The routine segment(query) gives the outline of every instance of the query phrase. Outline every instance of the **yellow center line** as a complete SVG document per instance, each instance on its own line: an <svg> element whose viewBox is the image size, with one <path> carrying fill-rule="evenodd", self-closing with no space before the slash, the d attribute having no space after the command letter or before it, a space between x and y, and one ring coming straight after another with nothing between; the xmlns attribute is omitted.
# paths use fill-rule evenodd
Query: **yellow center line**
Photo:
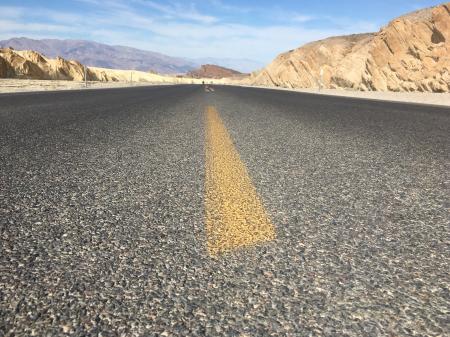
<svg viewBox="0 0 450 337"><path fill-rule="evenodd" d="M275 239L275 228L266 212L248 173L217 111L214 107L206 107L206 173L205 194L207 245L209 253L213 256L245 246L251 246Z"/></svg>

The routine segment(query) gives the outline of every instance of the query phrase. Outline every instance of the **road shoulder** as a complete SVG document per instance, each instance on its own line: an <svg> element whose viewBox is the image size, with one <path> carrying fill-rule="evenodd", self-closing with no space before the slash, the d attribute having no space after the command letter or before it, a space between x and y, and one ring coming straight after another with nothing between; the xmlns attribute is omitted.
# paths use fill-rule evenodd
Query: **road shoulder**
<svg viewBox="0 0 450 337"><path fill-rule="evenodd" d="M298 92L321 95L345 97L367 99L371 100L397 102L421 104L450 107L450 93L433 93L411 92L399 92L363 91L359 91L336 89L325 89L319 90L318 88L302 89L283 88L277 87L257 86L239 85L244 87L257 88Z"/></svg>

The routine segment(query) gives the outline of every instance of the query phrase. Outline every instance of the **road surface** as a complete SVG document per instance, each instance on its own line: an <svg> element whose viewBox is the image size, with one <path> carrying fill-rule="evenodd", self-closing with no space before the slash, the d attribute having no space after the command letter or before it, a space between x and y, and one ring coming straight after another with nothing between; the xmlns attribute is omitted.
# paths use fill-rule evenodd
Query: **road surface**
<svg viewBox="0 0 450 337"><path fill-rule="evenodd" d="M335 336L443 336L449 332L449 185L450 108L371 101L259 89L216 86L214 92L205 92L201 86L172 86L86 91L0 95L0 238L0 336Z"/></svg>

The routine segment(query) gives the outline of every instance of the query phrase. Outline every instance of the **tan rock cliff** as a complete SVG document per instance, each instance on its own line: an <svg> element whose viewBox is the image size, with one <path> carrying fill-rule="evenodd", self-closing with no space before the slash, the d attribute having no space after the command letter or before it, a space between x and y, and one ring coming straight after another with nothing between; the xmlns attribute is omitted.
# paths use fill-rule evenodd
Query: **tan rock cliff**
<svg viewBox="0 0 450 337"><path fill-rule="evenodd" d="M84 81L84 66L77 61L69 61L63 58L50 59L34 51L19 51L9 48L0 49L0 78L17 79L44 80L53 80ZM206 80L211 80L213 79L165 76L152 73L133 70L112 69L92 67L87 67L87 77L88 81L114 82L123 82L134 83L138 82L155 83L192 84L196 83L199 84ZM231 79L214 79L214 84L223 83L230 83Z"/></svg>
<svg viewBox="0 0 450 337"><path fill-rule="evenodd" d="M45 57L38 53L33 51L18 51L8 48L0 49L0 64L3 64L3 71L0 70L0 77L13 78L44 79L59 79L66 80L83 79L83 66L77 62L73 61L69 61L59 58L54 60L45 58Z"/></svg>
<svg viewBox="0 0 450 337"><path fill-rule="evenodd" d="M280 55L262 71L246 80L248 84L296 88L305 88L318 87L321 80L324 88L341 88L358 90L450 92L450 2L442 5L412 13L395 19L377 33L335 37L311 43L297 49Z"/></svg>
<svg viewBox="0 0 450 337"><path fill-rule="evenodd" d="M38 79L41 80L65 80L84 81L84 66L77 61L69 61L59 57L55 59L50 59L34 51L17 51L10 48L0 49L0 78ZM116 81L117 79L103 71L99 71L87 68L87 79L90 81Z"/></svg>

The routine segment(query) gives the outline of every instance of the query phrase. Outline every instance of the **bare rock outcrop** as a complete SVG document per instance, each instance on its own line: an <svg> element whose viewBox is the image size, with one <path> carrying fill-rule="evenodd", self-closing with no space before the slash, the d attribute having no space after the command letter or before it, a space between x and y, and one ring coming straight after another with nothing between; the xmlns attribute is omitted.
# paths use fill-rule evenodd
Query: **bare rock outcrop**
<svg viewBox="0 0 450 337"><path fill-rule="evenodd" d="M53 59L48 58L37 52L33 51L18 51L11 48L0 48L0 78L40 80L55 80L78 81L84 81L84 65L77 61L67 60L60 57ZM153 73L130 70L113 69L92 67L87 67L87 81L114 82L126 82L171 83L201 83L204 79L199 79L159 75ZM220 82L225 84L225 80L215 80L215 83Z"/></svg>
<svg viewBox="0 0 450 337"><path fill-rule="evenodd" d="M0 54L0 78L4 78L13 77L14 73L14 71L7 60L5 60Z"/></svg>
<svg viewBox="0 0 450 337"><path fill-rule="evenodd" d="M299 48L280 55L263 70L247 79L248 84L297 88L308 88L322 86L326 88L341 88L357 90L446 92L450 92L450 2L438 6L418 11L395 19L377 33L363 34L335 37L311 43Z"/></svg>
<svg viewBox="0 0 450 337"><path fill-rule="evenodd" d="M28 79L51 80L67 80L84 81L84 66L77 61L69 61L60 57L53 59L49 59L34 51L17 51L11 48L0 49L0 78L13 78ZM88 68L87 77L89 81L108 80L112 80L105 74L98 75Z"/></svg>

